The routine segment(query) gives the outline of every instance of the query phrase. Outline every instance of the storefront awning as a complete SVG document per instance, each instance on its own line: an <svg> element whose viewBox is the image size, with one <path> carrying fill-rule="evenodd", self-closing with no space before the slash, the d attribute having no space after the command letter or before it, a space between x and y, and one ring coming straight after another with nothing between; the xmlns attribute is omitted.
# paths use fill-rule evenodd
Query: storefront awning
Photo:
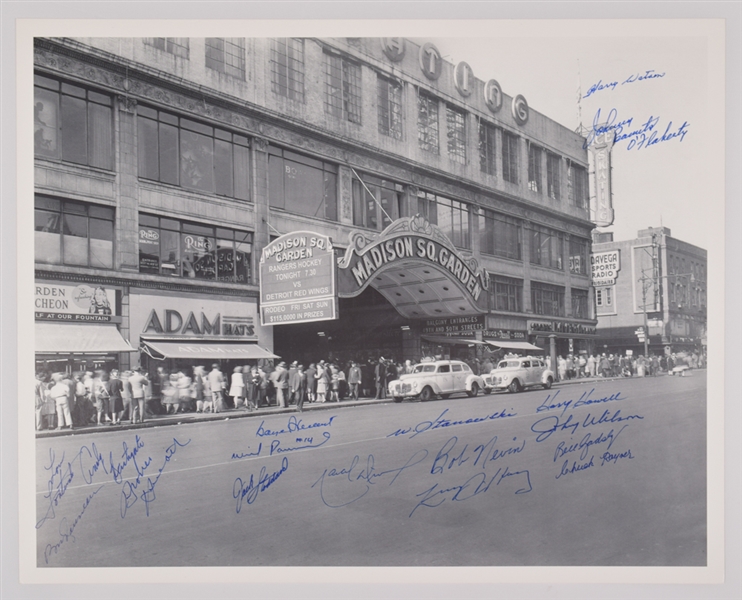
<svg viewBox="0 0 742 600"><path fill-rule="evenodd" d="M421 338L430 342L442 345L464 345L468 346L477 345L486 345L486 343L475 339L460 337L432 336L422 335Z"/></svg>
<svg viewBox="0 0 742 600"><path fill-rule="evenodd" d="M209 359L246 359L250 360L267 359L274 359L279 357L254 343L236 343L225 341L221 342L207 341L176 341L142 340L141 345L143 351L153 358L160 360L167 358L174 358L179 359L186 358Z"/></svg>
<svg viewBox="0 0 742 600"><path fill-rule="evenodd" d="M484 340L489 344L500 348L525 351L534 351L543 352L544 349L535 345L531 344L527 342L509 341L491 340Z"/></svg>
<svg viewBox="0 0 742 600"><path fill-rule="evenodd" d="M95 324L35 323L35 353L51 354L68 353L97 353L120 352L136 352L123 338L115 325L105 324Z"/></svg>

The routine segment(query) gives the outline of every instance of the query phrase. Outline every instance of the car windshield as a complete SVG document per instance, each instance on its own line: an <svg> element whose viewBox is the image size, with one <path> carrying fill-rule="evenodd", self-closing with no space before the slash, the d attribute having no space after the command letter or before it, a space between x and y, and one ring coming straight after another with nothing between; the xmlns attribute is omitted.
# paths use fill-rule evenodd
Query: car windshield
<svg viewBox="0 0 742 600"><path fill-rule="evenodd" d="M519 361L515 360L511 360L507 361L502 361L498 364L497 368L499 369L510 368L515 368L519 367Z"/></svg>
<svg viewBox="0 0 742 600"><path fill-rule="evenodd" d="M413 373L423 373L421 372L427 373L434 372L436 368L437 367L433 364L420 364L415 366Z"/></svg>

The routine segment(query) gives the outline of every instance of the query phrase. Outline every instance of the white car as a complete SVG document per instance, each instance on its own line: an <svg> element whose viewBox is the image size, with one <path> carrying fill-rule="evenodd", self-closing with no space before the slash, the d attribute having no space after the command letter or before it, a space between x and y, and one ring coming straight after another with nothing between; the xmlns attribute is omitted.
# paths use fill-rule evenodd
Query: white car
<svg viewBox="0 0 742 600"><path fill-rule="evenodd" d="M465 362L453 360L436 360L415 365L412 373L402 375L399 379L391 381L388 385L388 392L395 402L400 402L405 398L418 398L422 401L427 401L439 396L445 399L455 393L464 392L471 397L476 396L480 390L490 393L481 377L475 374Z"/></svg>
<svg viewBox="0 0 742 600"><path fill-rule="evenodd" d="M491 372L492 373L482 376L486 387L490 390L508 390L514 393L531 386L542 386L546 389L550 389L555 379L553 372L548 369L542 359L537 357L514 357L501 360Z"/></svg>

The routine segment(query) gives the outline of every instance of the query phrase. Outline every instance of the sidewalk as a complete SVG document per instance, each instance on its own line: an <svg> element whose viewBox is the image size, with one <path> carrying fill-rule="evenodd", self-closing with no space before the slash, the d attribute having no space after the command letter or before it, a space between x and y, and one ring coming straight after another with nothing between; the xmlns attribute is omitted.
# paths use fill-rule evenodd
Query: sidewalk
<svg viewBox="0 0 742 600"><path fill-rule="evenodd" d="M269 406L250 412L243 408L226 410L218 413L198 413L192 412L164 415L158 415L150 417L143 423L133 424L125 420L121 425L113 426L109 424L101 425L88 425L76 428L72 430L66 428L61 430L44 430L36 432L36 438L54 437L79 434L98 433L134 429L138 429L212 421L218 421L250 417L257 418L279 414L299 414L294 406L287 408L282 408L275 406ZM392 399L361 398L357 401L345 400L338 402L304 403L304 413L326 410L330 410L377 404L393 403ZM604 378L600 377L589 377L562 381L554 383L553 387L620 380L625 379L621 377ZM496 392L493 396L509 392ZM668 375L664 373L658 376Z"/></svg>

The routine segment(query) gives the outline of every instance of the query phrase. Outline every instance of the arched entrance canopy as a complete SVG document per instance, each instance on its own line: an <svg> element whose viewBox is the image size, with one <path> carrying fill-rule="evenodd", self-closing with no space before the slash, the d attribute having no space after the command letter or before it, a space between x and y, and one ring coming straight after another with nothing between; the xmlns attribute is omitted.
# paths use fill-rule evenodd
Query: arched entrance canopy
<svg viewBox="0 0 742 600"><path fill-rule="evenodd" d="M349 249L338 262L338 296L348 298L356 296L370 285L380 292L401 315L409 319L438 318L479 314L487 312L487 290L490 282L487 272L479 267L476 259L463 257L444 233L421 216L417 216L396 220L380 234L372 235L359 231L351 232Z"/></svg>

